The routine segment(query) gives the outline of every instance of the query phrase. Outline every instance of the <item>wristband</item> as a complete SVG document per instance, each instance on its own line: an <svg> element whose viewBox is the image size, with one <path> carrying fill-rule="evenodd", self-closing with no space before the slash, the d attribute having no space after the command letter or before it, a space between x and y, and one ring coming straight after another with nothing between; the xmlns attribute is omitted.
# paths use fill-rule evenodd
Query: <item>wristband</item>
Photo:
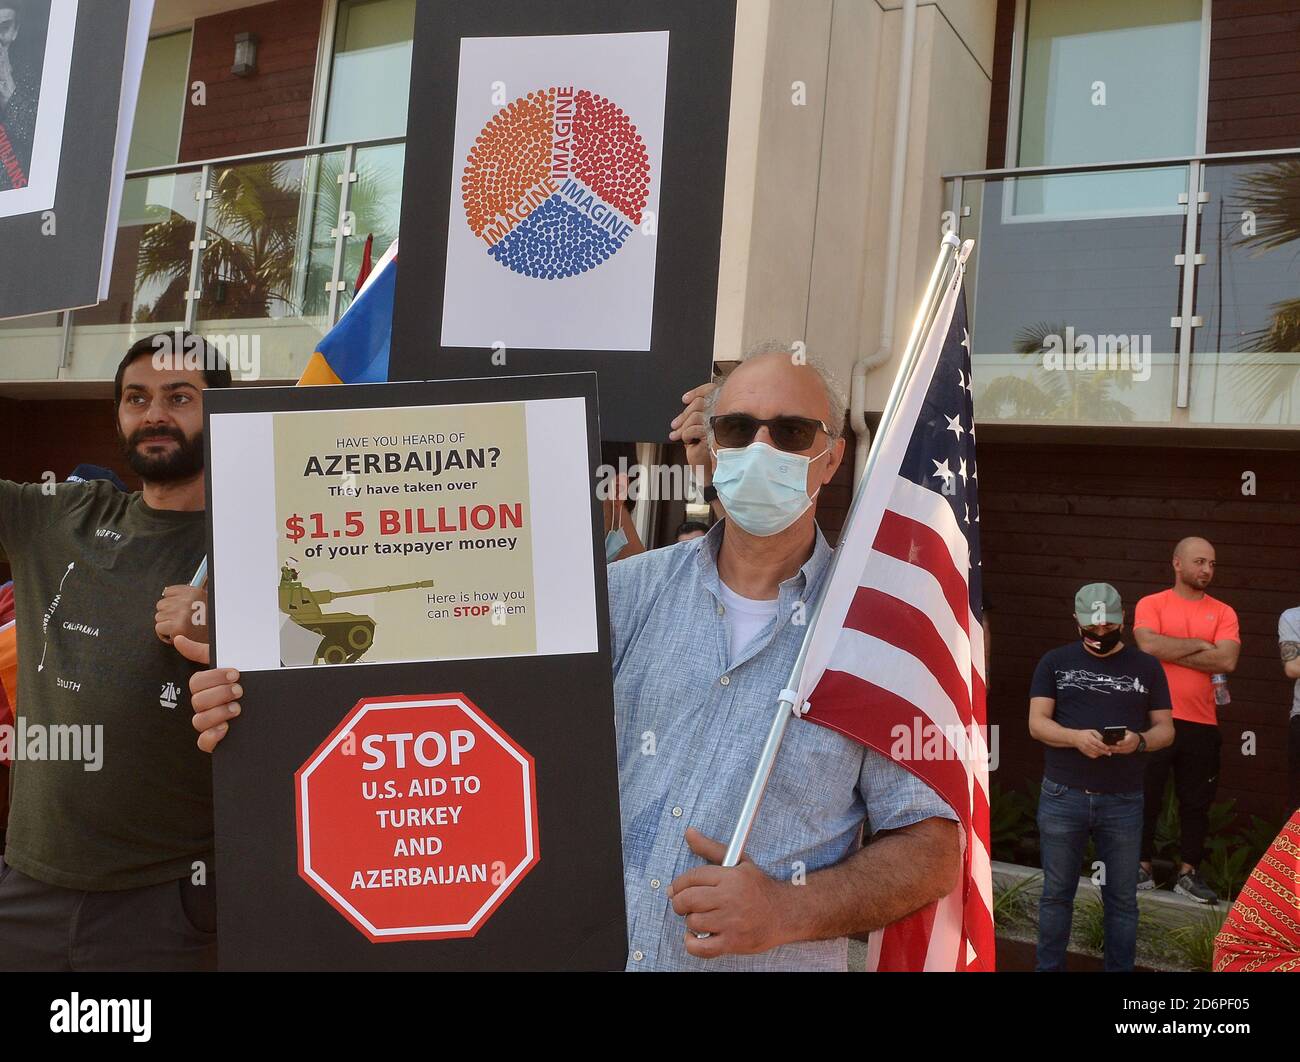
<svg viewBox="0 0 1300 1062"><path fill-rule="evenodd" d="M1136 752L1141 753L1146 751L1147 745L1144 734L1138 732L1139 743Z"/></svg>

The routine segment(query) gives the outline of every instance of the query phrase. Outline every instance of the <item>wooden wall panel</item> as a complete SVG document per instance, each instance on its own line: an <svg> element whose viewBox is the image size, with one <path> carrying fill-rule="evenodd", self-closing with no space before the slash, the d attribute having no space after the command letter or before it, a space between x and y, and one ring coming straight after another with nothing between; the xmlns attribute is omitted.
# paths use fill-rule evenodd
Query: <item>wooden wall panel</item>
<svg viewBox="0 0 1300 1062"><path fill-rule="evenodd" d="M194 106L192 92L187 99L179 156L181 162L305 145L309 141L312 97L316 79L316 68L323 0L279 0L195 20L189 82L203 81L206 86L206 105ZM256 72L244 78L231 74L236 33L253 32L258 38Z"/></svg>

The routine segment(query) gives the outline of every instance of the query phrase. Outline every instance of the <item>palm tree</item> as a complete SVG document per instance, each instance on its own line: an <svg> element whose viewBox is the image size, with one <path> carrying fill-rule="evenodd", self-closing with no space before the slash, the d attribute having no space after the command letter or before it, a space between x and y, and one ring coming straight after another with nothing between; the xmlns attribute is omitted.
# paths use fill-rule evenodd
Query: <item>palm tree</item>
<svg viewBox="0 0 1300 1062"><path fill-rule="evenodd" d="M1300 297L1273 304L1269 325L1244 333L1239 350L1245 354L1234 377L1234 386L1245 417L1253 421L1263 420L1270 408L1295 388L1300 364L1282 364L1274 355L1300 351ZM1290 157L1247 172L1239 178L1237 194L1241 200L1234 209L1249 209L1255 217L1254 233L1248 234L1233 225L1234 238L1241 247L1253 249L1257 255L1284 248L1295 251L1300 239L1300 161Z"/></svg>
<svg viewBox="0 0 1300 1062"><path fill-rule="evenodd" d="M199 314L205 318L257 318L269 316L273 305L289 303L298 225L298 175L301 163L274 161L225 168L214 171L213 194L207 205L206 248L200 257L199 286L203 294ZM163 221L148 227L142 237L137 265L137 287L161 281L163 289L152 311L176 318L189 283L190 258L188 248L195 235L192 221L174 211Z"/></svg>
<svg viewBox="0 0 1300 1062"><path fill-rule="evenodd" d="M1136 416L1130 407L1113 396L1113 389L1131 389L1133 382L1132 374L1122 370L1094 370L1050 371L1040 367L1032 378L1008 374L992 380L981 392L978 404L992 411L993 416L1002 419L1087 421L1132 421ZM1023 356L1040 358L1048 344L1048 337L1064 337L1067 333L1067 325L1041 322L1021 329L1015 337L1015 352Z"/></svg>

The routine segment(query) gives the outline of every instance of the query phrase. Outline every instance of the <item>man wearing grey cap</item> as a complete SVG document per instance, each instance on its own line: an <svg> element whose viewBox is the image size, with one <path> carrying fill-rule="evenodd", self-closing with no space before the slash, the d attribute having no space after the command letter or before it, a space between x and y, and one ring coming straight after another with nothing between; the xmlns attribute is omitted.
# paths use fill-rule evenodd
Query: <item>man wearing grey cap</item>
<svg viewBox="0 0 1300 1062"><path fill-rule="evenodd" d="M1106 582L1083 586L1075 596L1074 618L1080 639L1051 651L1040 660L1031 683L1029 711L1030 735L1046 746L1038 816L1044 885L1039 910L1039 935L1036 967L1040 972L1064 970L1075 895L1088 838L1094 839L1099 862L1093 866L1093 880L1100 885L1104 908L1104 959L1106 971L1131 971L1135 960L1138 914L1136 894L1142 828L1144 757L1136 754L1169 746L1174 734L1168 685L1159 660L1122 641L1124 613L1119 593Z"/></svg>

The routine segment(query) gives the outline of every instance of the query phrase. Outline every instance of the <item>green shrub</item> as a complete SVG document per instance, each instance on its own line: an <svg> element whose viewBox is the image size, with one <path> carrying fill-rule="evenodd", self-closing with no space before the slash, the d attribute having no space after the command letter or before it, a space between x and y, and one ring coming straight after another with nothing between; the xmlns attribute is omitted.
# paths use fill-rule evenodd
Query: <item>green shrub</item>
<svg viewBox="0 0 1300 1062"><path fill-rule="evenodd" d="M1072 931L1072 940L1085 949L1098 953L1104 951L1104 909L1102 901L1093 895L1084 895L1076 898Z"/></svg>
<svg viewBox="0 0 1300 1062"><path fill-rule="evenodd" d="M1197 971L1211 971L1215 938L1221 927L1226 915L1210 908L1198 922L1183 925L1169 930L1165 937L1168 944L1168 951L1185 966Z"/></svg>
<svg viewBox="0 0 1300 1062"><path fill-rule="evenodd" d="M1252 852L1258 853L1253 864L1271 845L1281 829L1282 823L1272 823L1257 815L1251 815L1249 825L1240 831L1239 836Z"/></svg>
<svg viewBox="0 0 1300 1062"><path fill-rule="evenodd" d="M1243 839L1235 835L1231 840L1217 839L1214 844L1207 843L1207 854L1198 869L1202 877L1221 898L1229 900L1234 899L1262 853L1253 851Z"/></svg>
<svg viewBox="0 0 1300 1062"><path fill-rule="evenodd" d="M994 889L993 916L996 929L1024 929L1032 927L1036 924L1036 907L1032 890L1037 885L1041 885L1042 874L1025 878L1013 885L1000 889Z"/></svg>
<svg viewBox="0 0 1300 1062"><path fill-rule="evenodd" d="M1198 869L1207 883L1229 903L1236 895L1263 853L1272 842L1280 826L1253 814L1245 825L1235 809L1235 799L1215 802L1209 809L1205 859ZM1006 862L1036 864L1038 781L1026 780L1024 790L1005 790L996 783L990 784L990 844L992 858ZM1180 820L1173 782L1171 778L1165 788L1154 837L1154 857L1180 866ZM1090 837L1080 872L1085 877L1090 876L1097 852Z"/></svg>

